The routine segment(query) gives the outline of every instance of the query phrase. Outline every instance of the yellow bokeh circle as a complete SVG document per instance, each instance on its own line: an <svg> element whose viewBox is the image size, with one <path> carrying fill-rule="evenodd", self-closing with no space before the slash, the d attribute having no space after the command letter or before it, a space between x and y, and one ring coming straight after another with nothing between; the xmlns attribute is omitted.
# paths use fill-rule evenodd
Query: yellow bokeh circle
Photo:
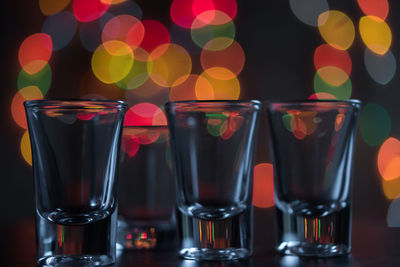
<svg viewBox="0 0 400 267"><path fill-rule="evenodd" d="M392 38L392 34L390 28L387 23L383 20L377 17L373 16L365 16L360 19L359 28L360 34L363 41L368 48L375 53L380 55L384 55L389 49L391 45Z"/></svg>
<svg viewBox="0 0 400 267"><path fill-rule="evenodd" d="M28 131L25 131L25 132L21 139L20 145L21 153L24 159L28 164L32 166L32 160L31 149L31 145Z"/></svg>
<svg viewBox="0 0 400 267"><path fill-rule="evenodd" d="M93 53L91 62L92 68L94 74L98 79L104 83L108 84L115 83L123 79L130 71L133 65L134 61L134 55L132 50L129 45L121 41L113 40L104 43L99 46Z"/></svg>
<svg viewBox="0 0 400 267"><path fill-rule="evenodd" d="M318 19L318 26L320 33L322 37L328 44L337 49L343 50L347 50L352 44L354 40L355 36L355 28L353 23L351 19L347 15L340 11L334 10L329 10L321 14Z"/></svg>
<svg viewBox="0 0 400 267"><path fill-rule="evenodd" d="M235 100L239 99L240 93L240 84L237 77L229 70L224 68L218 67L207 69L199 76L205 79L198 79L195 88L196 96L198 100ZM222 79L218 79L214 77L223 77L225 78L230 77L234 78Z"/></svg>

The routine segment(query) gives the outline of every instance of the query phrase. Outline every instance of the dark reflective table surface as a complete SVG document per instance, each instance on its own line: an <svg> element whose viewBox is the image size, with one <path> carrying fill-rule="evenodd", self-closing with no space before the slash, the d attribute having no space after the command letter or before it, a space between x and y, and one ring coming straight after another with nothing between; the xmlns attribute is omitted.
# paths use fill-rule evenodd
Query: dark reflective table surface
<svg viewBox="0 0 400 267"><path fill-rule="evenodd" d="M274 208L263 209L255 208L254 217L254 256L246 260L230 262L197 262L189 260L184 260L178 257L176 248L169 251L128 251L119 253L117 263L110 266L117 267L140 266L167 266L190 267L204 266L208 267L227 266L311 266L400 266L400 228L388 228L384 220L378 220L372 216L371 218L353 218L352 243L352 253L348 256L323 259L311 258L301 258L294 256L283 256L276 253L274 249L274 236L275 232L274 221ZM0 238L2 266L7 267L36 267L35 258L35 228L33 218L9 223L1 223Z"/></svg>

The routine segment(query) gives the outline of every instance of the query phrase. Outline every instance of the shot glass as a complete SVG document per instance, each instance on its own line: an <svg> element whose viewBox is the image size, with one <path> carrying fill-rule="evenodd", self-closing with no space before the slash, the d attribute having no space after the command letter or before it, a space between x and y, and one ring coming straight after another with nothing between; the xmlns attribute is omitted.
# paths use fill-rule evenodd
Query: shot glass
<svg viewBox="0 0 400 267"><path fill-rule="evenodd" d="M36 214L37 254L37 263L46 266L97 266L115 263L116 253L117 199L116 177L122 127L126 104L121 101L95 100L34 100L25 102L25 106L32 150Z"/></svg>
<svg viewBox="0 0 400 267"><path fill-rule="evenodd" d="M171 158L168 137L168 129L166 124L159 126L124 126L121 147L121 161L119 177L119 206L117 244L123 249L169 249L176 248L177 244L177 230L175 212L175 197L174 192L175 186L172 174L170 159Z"/></svg>
<svg viewBox="0 0 400 267"><path fill-rule="evenodd" d="M292 254L304 256L326 257L347 254L351 251L351 214L352 192L352 166L353 150L360 105L358 100L341 101L321 100L309 100L301 102L271 102L266 105L271 138L271 148L274 167L274 176L277 230L277 250L285 254Z"/></svg>
<svg viewBox="0 0 400 267"><path fill-rule="evenodd" d="M181 244L180 255L186 259L203 260L227 260L244 258L251 255L253 246L252 213L252 184L253 154L258 117L261 109L260 101L179 101L166 103L166 108L171 140L174 168L177 180L177 202L179 231Z"/></svg>

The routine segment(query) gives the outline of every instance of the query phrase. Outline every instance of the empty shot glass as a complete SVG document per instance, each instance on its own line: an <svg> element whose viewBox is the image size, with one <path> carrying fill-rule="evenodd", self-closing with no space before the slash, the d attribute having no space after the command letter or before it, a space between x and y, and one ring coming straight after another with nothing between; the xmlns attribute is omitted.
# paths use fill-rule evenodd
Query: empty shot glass
<svg viewBox="0 0 400 267"><path fill-rule="evenodd" d="M34 100L25 102L27 118L32 150L36 215L37 253L37 261L39 265L50 266L97 266L115 263L116 252L117 198L116 177L122 127L126 104L121 101L95 100Z"/></svg>
<svg viewBox="0 0 400 267"><path fill-rule="evenodd" d="M271 138L271 148L274 165L274 176L277 230L277 250L285 254L293 254L306 256L326 257L350 253L351 247L351 214L352 192L352 164L354 143L360 106L360 102L356 100L342 101L324 100L310 100L299 102L271 102L266 105Z"/></svg>
<svg viewBox="0 0 400 267"><path fill-rule="evenodd" d="M181 242L180 255L186 259L203 260L227 260L244 258L251 255L253 246L252 213L252 183L253 155L257 123L261 105L259 101L178 101L166 103L166 109L170 133L173 160L177 182L177 200L179 231Z"/></svg>
<svg viewBox="0 0 400 267"><path fill-rule="evenodd" d="M168 130L167 125L135 126L129 126L125 125L123 128L123 133L121 145L121 160L119 180L119 205L118 226L117 243L123 249L172 249L177 247L177 230L175 212L175 186L172 174L171 160L168 136Z"/></svg>

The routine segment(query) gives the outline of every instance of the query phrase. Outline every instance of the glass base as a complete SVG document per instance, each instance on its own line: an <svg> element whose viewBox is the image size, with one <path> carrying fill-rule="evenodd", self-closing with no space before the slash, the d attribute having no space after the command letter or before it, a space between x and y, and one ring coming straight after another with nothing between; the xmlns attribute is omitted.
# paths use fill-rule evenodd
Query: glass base
<svg viewBox="0 0 400 267"><path fill-rule="evenodd" d="M288 255L295 255L304 256L319 257L323 258L326 257L330 257L342 255L346 255L350 253L351 248L343 245L321 244L311 244L304 242L299 242L294 241L290 242L282 242L277 249L281 253Z"/></svg>
<svg viewBox="0 0 400 267"><path fill-rule="evenodd" d="M60 255L58 256L53 256L43 257L38 259L37 263L42 266L46 266L69 267L76 267L97 266L101 266L113 264L114 262L113 258L109 256L105 255L81 255L77 256L73 255Z"/></svg>
<svg viewBox="0 0 400 267"><path fill-rule="evenodd" d="M124 220L120 219L118 220L117 237L117 249L130 250L155 249L172 249L177 247L177 233L176 224L172 222L135 223L134 225L126 223Z"/></svg>
<svg viewBox="0 0 400 267"><path fill-rule="evenodd" d="M327 257L343 255L350 253L351 247L351 210L350 206L345 206L344 208L325 214L314 215L309 213L296 214L284 212L276 207L276 214L278 231L277 244L277 250L282 253L288 255L308 256L317 257Z"/></svg>
<svg viewBox="0 0 400 267"><path fill-rule="evenodd" d="M200 249L196 248L187 248L180 250L179 255L186 259L195 260L211 260L209 261L217 260L221 261L228 260L236 260L246 258L251 256L251 252L246 249L240 248L218 249L214 249L204 248Z"/></svg>

